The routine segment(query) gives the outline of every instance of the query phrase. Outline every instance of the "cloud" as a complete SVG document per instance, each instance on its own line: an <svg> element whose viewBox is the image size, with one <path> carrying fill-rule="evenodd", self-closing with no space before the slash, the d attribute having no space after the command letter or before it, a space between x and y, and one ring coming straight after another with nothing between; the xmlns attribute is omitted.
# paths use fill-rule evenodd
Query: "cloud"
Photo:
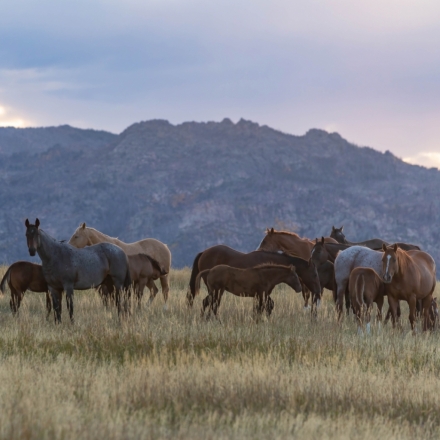
<svg viewBox="0 0 440 440"><path fill-rule="evenodd" d="M411 164L415 164L430 168L433 167L440 169L440 152L422 152L413 156L404 158L403 160Z"/></svg>
<svg viewBox="0 0 440 440"><path fill-rule="evenodd" d="M57 0L5 0L0 17L0 101L9 113L0 120L42 125L68 124L120 131L132 122L153 118L164 118L176 123L188 120L219 120L227 116L234 120L244 117L296 134L302 134L312 127L329 128L354 142L383 150L390 149L400 156L412 157L415 151L430 151L440 135L438 125L440 94L440 54L438 50L440 3L432 0L377 0L353 2L349 0L252 0L225 0L221 2L208 2L200 0L78 0L74 2L61 2Z"/></svg>

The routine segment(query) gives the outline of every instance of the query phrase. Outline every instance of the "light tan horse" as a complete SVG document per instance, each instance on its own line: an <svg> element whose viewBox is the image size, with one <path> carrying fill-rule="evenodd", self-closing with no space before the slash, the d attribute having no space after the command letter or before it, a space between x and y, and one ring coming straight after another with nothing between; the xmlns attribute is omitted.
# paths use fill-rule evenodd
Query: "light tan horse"
<svg viewBox="0 0 440 440"><path fill-rule="evenodd" d="M423 315L424 319L423 328L424 331L433 326L430 319L430 310L432 302L432 294L436 285L436 269L434 260L428 253L421 251L414 250L410 251L404 251L395 244L388 247L383 245L383 255L382 259L383 279L386 284L386 292L391 311L393 327L395 326L397 314L397 309L399 300L404 300L408 302L410 311L409 318L413 332L415 328L416 309L418 300L422 300Z"/></svg>
<svg viewBox="0 0 440 440"><path fill-rule="evenodd" d="M165 303L167 302L169 290L168 277L171 264L171 253L167 245L153 238L148 238L132 243L126 243L116 238L110 237L95 229L86 226L86 223L82 223L72 236L68 243L75 247L81 248L104 242L112 243L120 247L128 255L146 254L158 262L162 272L167 274L160 276L160 281ZM149 304L154 298L154 296L150 296Z"/></svg>
<svg viewBox="0 0 440 440"><path fill-rule="evenodd" d="M276 252L281 251L287 254L299 257L308 260L311 256L311 252L315 244L316 243L306 238L302 238L296 233L284 231L277 231L272 228L271 229L267 228L266 235L259 246L257 250L263 250L271 252ZM330 237L324 237L324 243L337 243L337 241Z"/></svg>

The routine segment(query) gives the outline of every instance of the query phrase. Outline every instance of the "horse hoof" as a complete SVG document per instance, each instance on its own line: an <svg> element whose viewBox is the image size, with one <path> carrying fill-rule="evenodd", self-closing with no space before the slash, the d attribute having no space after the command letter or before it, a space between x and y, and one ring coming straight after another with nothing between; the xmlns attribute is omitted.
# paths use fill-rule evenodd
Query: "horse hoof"
<svg viewBox="0 0 440 440"><path fill-rule="evenodd" d="M310 308L310 306L308 305L306 306L304 306L303 310L309 310Z"/></svg>
<svg viewBox="0 0 440 440"><path fill-rule="evenodd" d="M166 303L163 307L163 309L164 311L168 311L168 306Z"/></svg>

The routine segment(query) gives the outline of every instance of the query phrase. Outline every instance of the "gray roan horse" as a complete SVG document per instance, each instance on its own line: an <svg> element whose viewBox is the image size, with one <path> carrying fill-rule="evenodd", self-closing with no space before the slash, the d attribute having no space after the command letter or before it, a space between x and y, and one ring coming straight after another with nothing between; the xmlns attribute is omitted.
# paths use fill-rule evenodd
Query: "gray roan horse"
<svg viewBox="0 0 440 440"><path fill-rule="evenodd" d="M383 252L376 251L363 246L353 246L339 253L334 263L335 277L337 292L335 296L339 317L341 316L344 296L346 297L347 314L349 310L348 285L350 274L352 270L358 267L373 268L379 276L382 277L382 262Z"/></svg>
<svg viewBox="0 0 440 440"><path fill-rule="evenodd" d="M25 222L27 243L29 254L34 257L37 252L42 262L43 274L52 295L55 322L61 322L61 300L63 289L66 293L66 299L71 321L73 322L73 301L74 289L83 290L99 286L107 276L111 277L116 289L116 302L119 314L121 310L121 291L129 288L131 281L127 257L123 250L117 246L109 243L103 243L81 249L77 249L67 243L57 241L39 228L40 223L38 217L34 225L30 224L27 218Z"/></svg>

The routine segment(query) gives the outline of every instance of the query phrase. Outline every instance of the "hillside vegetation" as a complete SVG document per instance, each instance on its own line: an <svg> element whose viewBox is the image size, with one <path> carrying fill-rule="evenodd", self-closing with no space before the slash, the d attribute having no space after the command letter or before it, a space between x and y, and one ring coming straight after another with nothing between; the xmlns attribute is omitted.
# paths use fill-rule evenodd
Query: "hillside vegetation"
<svg viewBox="0 0 440 440"><path fill-rule="evenodd" d="M28 257L24 236L23 220L39 218L43 229L58 239L68 239L81 222L126 241L134 241L147 237L154 237L168 244L172 252L174 267L190 265L196 254L210 245L222 243L243 251L256 250L266 227L283 227L310 238L329 234L332 226L344 225L347 238L353 241L377 237L390 241L400 241L418 244L439 260L440 172L404 163L390 153L383 154L370 148L360 148L344 140L339 134L312 129L303 136L293 136L244 120L234 123L226 119L221 122L172 124L158 120L136 123L117 136L67 127L51 128L59 139L45 148L40 138L14 155L12 147L1 147L5 153L0 159L0 203L2 207L0 218L0 262L11 262ZM32 140L42 129L15 129L8 135L10 140L21 137ZM73 133L82 141L72 145ZM5 136L0 128L0 142L4 142Z"/></svg>
<svg viewBox="0 0 440 440"><path fill-rule="evenodd" d="M303 312L301 295L283 287L274 292L275 308L271 318L257 323L252 317L252 301L225 294L219 313L221 321L200 319L201 296L196 298L194 309L188 310L184 301L190 270L171 271L171 292L168 311L163 311L163 299L159 295L151 307L147 308L145 298L141 310L134 309L131 318L120 322L114 309L106 310L95 291L75 292L75 326L68 322L65 307L61 326L45 320L44 294L26 293L19 318L13 318L9 310L9 294L0 298L0 438L35 439L96 439L163 439L230 439L303 438L318 439L437 438L440 427L439 332L412 337L404 308L403 329L394 331L388 326L379 330L374 324L371 337L357 337L355 320L345 319L341 327L336 323L333 305L328 291L316 322L311 321L309 312Z"/></svg>

